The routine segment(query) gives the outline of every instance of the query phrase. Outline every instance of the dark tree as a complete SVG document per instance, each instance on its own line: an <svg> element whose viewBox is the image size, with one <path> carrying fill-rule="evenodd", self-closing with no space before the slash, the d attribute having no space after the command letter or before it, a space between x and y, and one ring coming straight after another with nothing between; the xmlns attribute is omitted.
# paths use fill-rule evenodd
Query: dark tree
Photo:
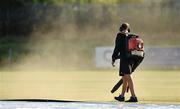
<svg viewBox="0 0 180 109"><path fill-rule="evenodd" d="M25 23L24 22L28 20L30 16L29 10L28 8L28 4L32 3L32 1L24 0L1 0L0 3L0 36L3 37L10 35L14 35L21 36L25 34L28 34L31 30L32 25L28 25Z"/></svg>

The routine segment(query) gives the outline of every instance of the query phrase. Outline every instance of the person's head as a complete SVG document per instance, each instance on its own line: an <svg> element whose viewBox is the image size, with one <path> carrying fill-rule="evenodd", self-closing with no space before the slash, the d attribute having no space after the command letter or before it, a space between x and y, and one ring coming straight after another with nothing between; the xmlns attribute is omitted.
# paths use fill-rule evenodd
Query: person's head
<svg viewBox="0 0 180 109"><path fill-rule="evenodd" d="M122 23L119 29L120 32L126 31L130 32L130 25L127 23Z"/></svg>

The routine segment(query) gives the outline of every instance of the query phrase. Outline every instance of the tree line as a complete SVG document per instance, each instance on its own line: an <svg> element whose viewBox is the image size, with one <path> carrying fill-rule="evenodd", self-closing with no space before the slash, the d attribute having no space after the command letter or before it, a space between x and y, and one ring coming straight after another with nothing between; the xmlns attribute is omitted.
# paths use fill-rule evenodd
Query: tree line
<svg viewBox="0 0 180 109"><path fill-rule="evenodd" d="M34 25L36 25L43 20L40 18L44 18L44 14L43 16L42 13L45 12L44 9L38 10L38 12L34 11L34 8L39 7L36 5L41 4L38 6L42 7L40 6L48 7L47 5L51 6L52 7L56 7L53 9L58 9L59 14L61 14L62 11L66 4L72 4L70 5L76 4L73 9L69 12L69 9L65 10L66 11L70 13L71 14L73 13L76 18L76 21L78 21L78 25L81 24L83 24L83 22L88 22L89 19L85 16L86 14L94 16L93 13L94 11L95 10L91 9L90 10L94 10L90 12L90 13L85 11L88 9L82 9L81 8L83 4L101 4L105 5L110 4L132 3L137 3L137 4L144 1L145 0L1 0L0 3L0 38L2 37L14 35L17 36L28 36L33 30ZM103 13L108 14L114 13L113 10L114 9L111 9L106 6L102 6L102 7ZM165 1L161 1L162 3L160 4L170 5L174 4L175 0L166 0ZM39 16L40 19L36 19L35 16ZM81 10L75 11L73 10L79 9ZM108 19L109 19L110 16L105 17ZM45 10L47 11L48 9L46 8ZM78 4L80 4L79 6L78 8ZM171 6L172 8L175 6ZM103 21L104 19L104 18L102 19Z"/></svg>

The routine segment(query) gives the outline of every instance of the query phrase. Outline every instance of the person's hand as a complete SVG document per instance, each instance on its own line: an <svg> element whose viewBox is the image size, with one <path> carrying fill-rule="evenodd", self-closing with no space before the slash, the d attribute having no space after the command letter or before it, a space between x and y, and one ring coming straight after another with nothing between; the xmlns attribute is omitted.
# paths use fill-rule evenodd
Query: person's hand
<svg viewBox="0 0 180 109"><path fill-rule="evenodd" d="M115 66L115 61L112 61L111 63L114 68Z"/></svg>

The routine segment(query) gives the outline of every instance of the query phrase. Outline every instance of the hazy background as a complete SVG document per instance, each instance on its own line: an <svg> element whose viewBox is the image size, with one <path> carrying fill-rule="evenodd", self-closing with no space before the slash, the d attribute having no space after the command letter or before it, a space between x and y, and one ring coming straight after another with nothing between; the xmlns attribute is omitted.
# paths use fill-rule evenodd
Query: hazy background
<svg viewBox="0 0 180 109"><path fill-rule="evenodd" d="M179 35L180 31L180 15L179 11L180 7L180 2L177 0L110 0L106 1L100 0L61 0L31 0L27 1L23 0L6 0L1 1L0 24L0 59L1 67L14 66L25 68L36 68L40 67L57 68L68 68L66 69L74 68L87 69L95 67L94 54L96 46L113 46L115 37L119 27L122 22L130 22L132 32L140 35L143 39L146 46L151 45L160 45L162 46L179 45L180 39Z"/></svg>
<svg viewBox="0 0 180 109"><path fill-rule="evenodd" d="M113 95L109 92L113 86L119 79L118 72L118 68L105 68L107 69L96 68L95 57L95 48L98 46L114 46L114 41L120 25L122 22L126 22L130 23L132 32L140 35L144 41L146 47L152 46L169 47L173 46L180 47L180 21L180 0L1 0L0 3L0 99L51 99L70 100L105 101L114 101L113 97L119 94L120 90ZM133 77L137 94L140 101L163 101L180 102L180 75L177 66L175 71L170 68L164 70L160 68L156 69L138 69Z"/></svg>

